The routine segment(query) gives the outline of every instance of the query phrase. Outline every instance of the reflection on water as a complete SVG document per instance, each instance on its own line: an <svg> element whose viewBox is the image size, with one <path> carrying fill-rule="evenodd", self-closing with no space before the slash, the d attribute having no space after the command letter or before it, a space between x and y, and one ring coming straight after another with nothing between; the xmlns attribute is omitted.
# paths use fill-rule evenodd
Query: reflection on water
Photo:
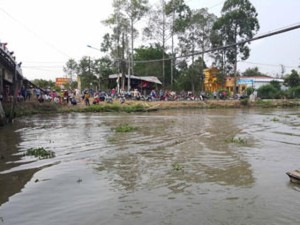
<svg viewBox="0 0 300 225"><path fill-rule="evenodd" d="M10 127L0 128L0 144L1 148L0 173L0 214L4 224L105 224L263 224L295 224L300 221L297 210L300 205L300 201L295 201L300 192L298 186L290 184L285 172L299 167L300 147L300 119L298 111L294 110L210 110L168 111L145 114L70 114L50 116L37 116L22 119ZM43 147L55 152L56 158L42 160L23 156L22 152L31 147ZM114 128L121 124L129 124L137 128L135 132L123 133L115 133ZM233 137L239 137L247 142L243 144L224 141ZM174 169L173 164L179 165L179 170Z"/></svg>

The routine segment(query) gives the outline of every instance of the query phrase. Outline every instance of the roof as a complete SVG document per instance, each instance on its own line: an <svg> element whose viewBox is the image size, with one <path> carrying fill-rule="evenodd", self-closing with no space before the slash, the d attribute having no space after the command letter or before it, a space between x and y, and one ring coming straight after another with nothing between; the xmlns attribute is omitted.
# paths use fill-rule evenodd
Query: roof
<svg viewBox="0 0 300 225"><path fill-rule="evenodd" d="M252 80L254 82L264 82L277 81L282 83L283 82L285 81L282 79L280 79L268 76L242 76L237 79L242 80Z"/></svg>
<svg viewBox="0 0 300 225"><path fill-rule="evenodd" d="M130 79L134 79L141 80L149 82L158 84L162 84L162 83L157 77L153 76L140 76L130 75ZM117 78L122 76L122 74L111 74L113 75L109 75L109 79L117 79ZM126 79L128 78L128 75L125 75Z"/></svg>

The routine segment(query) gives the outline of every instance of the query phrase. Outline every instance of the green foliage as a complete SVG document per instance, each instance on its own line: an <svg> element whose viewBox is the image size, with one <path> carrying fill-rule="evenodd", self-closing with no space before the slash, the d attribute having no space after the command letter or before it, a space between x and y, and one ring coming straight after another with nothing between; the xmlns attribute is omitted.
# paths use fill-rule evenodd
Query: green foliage
<svg viewBox="0 0 300 225"><path fill-rule="evenodd" d="M262 99L274 99L279 97L279 92L273 85L267 84L269 85L264 85L259 88L258 87L257 93L258 91L258 97Z"/></svg>
<svg viewBox="0 0 300 225"><path fill-rule="evenodd" d="M78 111L83 112L129 112L127 113L136 112L145 112L149 110L150 108L150 106L140 104L130 105L123 105L112 103L114 104L102 104L92 105L88 107L78 109Z"/></svg>
<svg viewBox="0 0 300 225"><path fill-rule="evenodd" d="M174 171L182 171L184 168L184 166L177 162L173 162L175 163L172 163L172 167Z"/></svg>
<svg viewBox="0 0 300 225"><path fill-rule="evenodd" d="M176 33L184 32L188 25L191 18L192 11L191 10L188 5L183 1L185 0L170 0L166 3L165 7L166 15L171 15L174 13L175 15L174 28L173 28Z"/></svg>
<svg viewBox="0 0 300 225"><path fill-rule="evenodd" d="M39 158L40 159L44 159L51 158L55 157L55 153L53 151L44 149L45 148L42 147L38 148L31 148L26 151L25 155L34 156Z"/></svg>
<svg viewBox="0 0 300 225"><path fill-rule="evenodd" d="M218 92L218 96L221 98L226 99L230 97L231 95L231 93L226 89L219 89ZM225 94L225 96L223 96L224 92ZM220 97L221 95L222 94L222 97Z"/></svg>
<svg viewBox="0 0 300 225"><path fill-rule="evenodd" d="M247 96L249 96L256 90L252 87L247 87L246 92Z"/></svg>
<svg viewBox="0 0 300 225"><path fill-rule="evenodd" d="M119 133L123 133L136 131L138 128L136 127L131 126L127 124L123 124L119 125L119 126L115 128L115 131Z"/></svg>
<svg viewBox="0 0 300 225"><path fill-rule="evenodd" d="M289 88L286 92L286 96L291 99L296 98L300 98L300 85L295 87Z"/></svg>
<svg viewBox="0 0 300 225"><path fill-rule="evenodd" d="M281 85L279 81L274 80L270 82L270 86L271 84L276 90L280 91L281 89Z"/></svg>
<svg viewBox="0 0 300 225"><path fill-rule="evenodd" d="M231 137L229 138L228 138L224 141L227 143L233 143L242 145L247 144L247 141L240 137L234 138L236 137Z"/></svg>
<svg viewBox="0 0 300 225"><path fill-rule="evenodd" d="M284 84L289 87L293 88L299 86L300 84L300 77L297 71L296 70L292 70L291 73L292 74L287 75L284 79Z"/></svg>
<svg viewBox="0 0 300 225"><path fill-rule="evenodd" d="M271 121L275 122L279 122L280 120L277 118L275 117L271 119L273 120Z"/></svg>
<svg viewBox="0 0 300 225"><path fill-rule="evenodd" d="M169 58L169 55L163 51L162 47L158 44L156 44L149 47L147 47L143 46L135 49L136 54L135 55L135 61L162 59L163 57L163 53L165 58ZM135 64L134 68L135 74L142 76L154 76L158 77L159 80L163 81L163 76L162 78L163 72L163 62L161 61L156 61L158 62L146 63L139 63ZM171 64L170 60L169 60L165 62L165 78L166 83L170 84L170 72Z"/></svg>
<svg viewBox="0 0 300 225"><path fill-rule="evenodd" d="M241 105L246 106L250 103L249 102L248 99L241 99L240 101Z"/></svg>
<svg viewBox="0 0 300 225"><path fill-rule="evenodd" d="M63 70L68 76L70 78L73 80L75 75L76 75L78 66L76 61L74 60L76 59L69 59L66 63L64 67L63 66Z"/></svg>
<svg viewBox="0 0 300 225"><path fill-rule="evenodd" d="M51 90L55 88L55 82L50 80L39 79L35 79L31 82L34 84L39 87L43 89L47 89L50 88Z"/></svg>
<svg viewBox="0 0 300 225"><path fill-rule="evenodd" d="M244 76L268 76L260 72L258 67L253 67L255 68L249 68L245 70L242 74Z"/></svg>
<svg viewBox="0 0 300 225"><path fill-rule="evenodd" d="M229 45L233 43L237 43L239 41L244 41L252 38L259 29L259 23L257 17L257 13L255 8L249 0L238 1L236 0L226 0L223 6L222 10L222 14L215 23L213 27L213 47L219 47L225 45ZM224 53L223 50L215 53L218 55L225 53L226 61L223 61L223 56L218 58L224 62L222 64L230 64L232 69L234 64L238 62L237 57L240 56L241 60L245 60L249 57L250 51L247 43L245 43L231 48L227 48Z"/></svg>

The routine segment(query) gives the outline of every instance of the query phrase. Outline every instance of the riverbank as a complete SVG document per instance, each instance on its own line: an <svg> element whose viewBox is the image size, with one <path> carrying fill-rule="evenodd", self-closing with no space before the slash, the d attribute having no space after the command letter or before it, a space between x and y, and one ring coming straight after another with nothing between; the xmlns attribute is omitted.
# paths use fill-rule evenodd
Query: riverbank
<svg viewBox="0 0 300 225"><path fill-rule="evenodd" d="M86 106L82 103L78 103L78 104L74 106L69 104L62 104L60 105L52 102L48 102L40 103L34 100L25 102L18 102L15 109L15 117L18 117L36 114L76 112L145 112L161 110L180 109L200 109L223 108L232 108L259 107L263 108L282 107L280 108L289 107L300 107L300 100L259 100L254 102L250 102L245 100L219 100L197 101L155 101L151 102L141 101L127 101L121 105L118 101L111 103L102 102L96 105ZM2 106L7 114L10 109L10 104L7 103Z"/></svg>

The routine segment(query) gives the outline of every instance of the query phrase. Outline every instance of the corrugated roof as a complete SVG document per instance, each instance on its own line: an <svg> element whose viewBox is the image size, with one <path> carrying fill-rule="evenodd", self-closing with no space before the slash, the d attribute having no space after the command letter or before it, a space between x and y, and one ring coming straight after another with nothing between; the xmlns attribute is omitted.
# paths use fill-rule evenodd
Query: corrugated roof
<svg viewBox="0 0 300 225"><path fill-rule="evenodd" d="M130 75L130 78L133 79L141 80L154 83L161 84L163 83L156 77L154 76L145 76L139 77L134 75ZM122 76L122 74L111 74L110 76L109 74L109 79L117 79L117 78ZM125 75L126 79L128 79L128 75Z"/></svg>

